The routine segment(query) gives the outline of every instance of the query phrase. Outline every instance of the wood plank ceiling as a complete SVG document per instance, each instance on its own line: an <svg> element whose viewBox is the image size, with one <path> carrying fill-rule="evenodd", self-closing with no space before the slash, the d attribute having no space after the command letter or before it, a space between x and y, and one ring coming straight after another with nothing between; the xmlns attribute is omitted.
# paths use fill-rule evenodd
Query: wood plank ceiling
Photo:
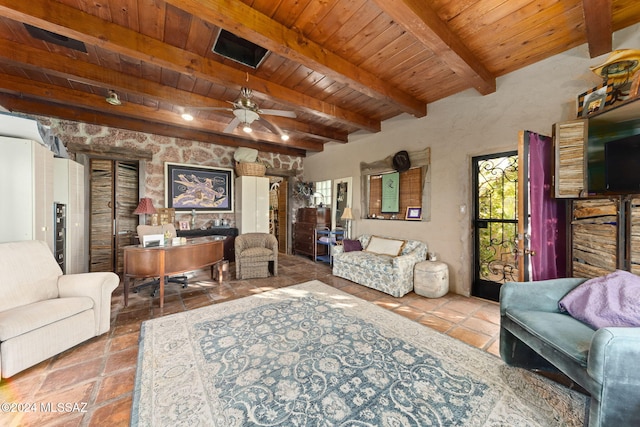
<svg viewBox="0 0 640 427"><path fill-rule="evenodd" d="M264 151L304 156L308 152L322 151L325 142L347 143L349 134L360 131L378 132L382 121L406 112L418 118L427 114L427 104L473 87L482 96L495 91L497 77L587 42L592 57L611 51L612 32L640 22L640 2L633 0L321 0L0 0L0 104L10 111L54 117L233 146L248 146ZM274 126L261 125L261 119L251 125L254 131L248 135L240 127L224 132L234 116L229 110L243 86L251 89L259 109L293 110L297 118L260 115ZM256 70L210 51L222 28L270 51ZM49 31L49 42L31 36L24 24ZM86 53L63 46L68 38L84 43ZM104 102L110 90L115 91L123 103L117 107ZM187 123L180 115L190 113L196 119ZM286 133L291 138L284 142L278 133Z"/></svg>

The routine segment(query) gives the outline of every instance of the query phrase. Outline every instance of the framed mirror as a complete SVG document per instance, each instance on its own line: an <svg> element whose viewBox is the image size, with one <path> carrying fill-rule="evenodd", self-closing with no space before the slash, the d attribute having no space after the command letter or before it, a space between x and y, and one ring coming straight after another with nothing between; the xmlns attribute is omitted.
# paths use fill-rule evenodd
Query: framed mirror
<svg viewBox="0 0 640 427"><path fill-rule="evenodd" d="M333 189L332 218L333 229L338 228L346 228L346 221L340 219L346 207L352 207L352 195L353 191L352 186L352 177L347 178L335 179L333 182Z"/></svg>

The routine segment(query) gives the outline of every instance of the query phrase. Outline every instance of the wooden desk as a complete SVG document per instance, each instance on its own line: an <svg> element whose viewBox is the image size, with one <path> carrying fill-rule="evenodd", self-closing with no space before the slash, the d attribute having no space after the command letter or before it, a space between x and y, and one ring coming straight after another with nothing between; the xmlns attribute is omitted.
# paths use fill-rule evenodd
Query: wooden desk
<svg viewBox="0 0 640 427"><path fill-rule="evenodd" d="M223 248L224 236L210 236L187 240L187 244L162 246L156 247L128 246L124 248L124 305L128 306L128 297L131 279L155 277L159 278L160 304L161 309L164 303L164 282L166 277L211 266L213 279L213 266L223 260Z"/></svg>

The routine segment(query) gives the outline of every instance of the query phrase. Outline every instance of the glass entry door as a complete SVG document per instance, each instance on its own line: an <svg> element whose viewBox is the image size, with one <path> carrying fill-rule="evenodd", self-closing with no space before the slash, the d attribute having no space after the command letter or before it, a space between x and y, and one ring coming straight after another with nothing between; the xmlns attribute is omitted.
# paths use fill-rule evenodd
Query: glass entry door
<svg viewBox="0 0 640 427"><path fill-rule="evenodd" d="M507 281L517 281L519 276L517 255L518 235L518 153L514 151L473 158L474 198L474 217L473 221L474 241L474 275L472 287L472 295L483 298L498 301L500 286Z"/></svg>

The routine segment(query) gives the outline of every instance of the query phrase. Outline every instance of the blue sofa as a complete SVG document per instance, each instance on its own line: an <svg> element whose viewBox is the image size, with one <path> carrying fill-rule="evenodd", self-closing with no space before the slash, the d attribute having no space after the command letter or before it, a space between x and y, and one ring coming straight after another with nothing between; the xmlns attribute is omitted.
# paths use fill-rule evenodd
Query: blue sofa
<svg viewBox="0 0 640 427"><path fill-rule="evenodd" d="M532 370L540 370L563 373L590 393L589 427L640 426L640 328L628 327L609 327L595 330L560 310L557 304L567 293L587 279L568 278L531 282L508 282L502 286L500 294L501 327L500 332L500 355L507 364Z"/></svg>

